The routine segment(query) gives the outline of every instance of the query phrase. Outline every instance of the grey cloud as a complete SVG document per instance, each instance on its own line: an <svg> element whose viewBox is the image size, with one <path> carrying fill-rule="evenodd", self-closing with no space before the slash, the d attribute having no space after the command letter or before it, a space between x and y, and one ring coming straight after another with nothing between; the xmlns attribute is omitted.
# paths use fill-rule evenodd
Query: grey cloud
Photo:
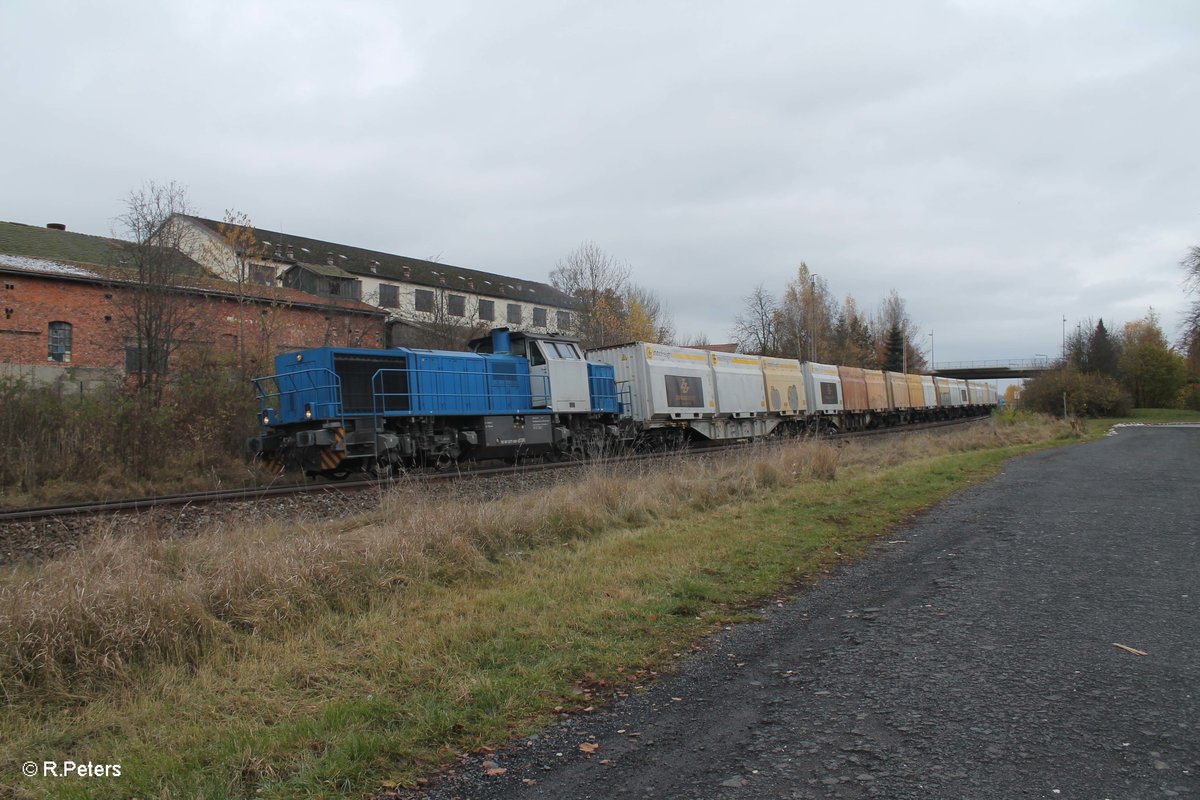
<svg viewBox="0 0 1200 800"><path fill-rule="evenodd" d="M105 234L124 194L147 179L181 181L208 216L234 206L268 227L543 279L565 253L587 238L632 264L636 280L667 298L681 333L725 337L741 299L760 283L778 293L803 259L841 296L850 293L869 310L894 286L907 298L917 324L936 331L938 359L988 358L1045 352L1059 342L1062 316L1131 320L1153 302L1171 329L1183 305L1175 262L1198 237L1192 150L1200 89L1199 9L1192 3L883 3L451 3L426 6L384 3L116 4L78 6L64 22L51 6L20 0L0 8L0 24L17 31L0 61L9 76L0 99L21 121L0 130L5 152L0 218L29 222L66 221L76 230Z"/></svg>

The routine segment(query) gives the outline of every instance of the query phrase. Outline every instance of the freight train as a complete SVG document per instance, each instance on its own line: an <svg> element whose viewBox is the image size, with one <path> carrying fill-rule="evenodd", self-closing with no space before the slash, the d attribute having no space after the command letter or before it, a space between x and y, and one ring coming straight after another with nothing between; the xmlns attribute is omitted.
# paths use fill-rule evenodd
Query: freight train
<svg viewBox="0 0 1200 800"><path fill-rule="evenodd" d="M694 442L726 442L869 428L987 413L998 402L995 390L985 383L637 342L583 352L576 338L497 329L471 343L471 353L413 349L313 348L276 356L275 374L254 380L260 406L260 434L249 442L251 453L277 469L292 468L339 480L355 470L383 474L410 467L450 468L462 460L537 458L585 458L622 447L650 449L682 447Z"/></svg>

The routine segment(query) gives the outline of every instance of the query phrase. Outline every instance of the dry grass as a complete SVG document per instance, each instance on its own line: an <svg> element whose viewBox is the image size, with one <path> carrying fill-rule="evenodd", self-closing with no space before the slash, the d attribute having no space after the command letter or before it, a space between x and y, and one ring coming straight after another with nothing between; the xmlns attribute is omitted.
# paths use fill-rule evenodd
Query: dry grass
<svg viewBox="0 0 1200 800"><path fill-rule="evenodd" d="M127 681L131 665L151 661L194 665L213 644L232 644L240 630L268 635L324 609L362 610L373 598L417 579L444 582L492 568L497 559L537 547L587 537L612 528L635 526L695 509L710 508L759 489L814 475L829 479L836 468L836 452L824 445L799 444L726 462L673 460L668 469L660 462L623 475L597 466L583 481L482 503L438 500L418 486L401 486L385 497L377 513L332 523L275 525L225 530L186 540L104 533L88 548L55 561L14 572L0 583L0 634L15 645L0 652L0 678L9 699L25 693L76 694Z"/></svg>
<svg viewBox="0 0 1200 800"><path fill-rule="evenodd" d="M744 617L744 605L861 555L893 526L967 483L993 474L1019 447L946 454L953 450L1055 437L1059 428L1030 437L1021 424L997 434L961 430L945 439L909 436L852 445L802 443L685 461L670 458L628 470L594 467L568 485L493 501L434 500L412 487L400 487L377 512L306 527L217 531L192 541L160 542L149 532L137 542L107 542L109 562L90 552L0 578L4 609L30 608L19 587L38 582L58 606L63 625L81 610L90 620L65 636L40 643L46 653L101 660L86 638L106 629L125 665L89 678L77 665L60 663L48 681L8 681L13 694L0 717L0 762L12 765L0 778L0 795L33 798L363 797L384 784L407 786L463 752L535 730L565 707L582 706L578 681L584 676L626 689L630 673L668 668L698 637ZM214 630L192 655L150 643L170 644L169 628L156 618L148 587L163 584L172 594L193 596ZM15 765L32 756L124 764L121 780L68 783L22 779ZM83 607L58 580L83 580L93 572L102 578ZM47 633L44 623L26 617L23 629L4 622L6 642ZM912 460L896 468L878 469L898 448ZM135 582L122 597L122 574ZM308 610L292 608L293 597L309 603ZM188 648L190 631L174 631ZM144 610L141 628L130 612Z"/></svg>
<svg viewBox="0 0 1200 800"><path fill-rule="evenodd" d="M0 637L10 645L0 652L0 687L9 701L91 697L130 682L138 665L197 665L211 648L238 648L245 632L274 637L325 611L356 612L414 582L450 584L462 577L484 573L528 551L727 505L782 486L836 479L841 468L870 469L942 454L1040 441L1056 435L1055 423L1039 421L1017 425L981 425L953 434L922 434L842 446L807 441L759 449L729 459L666 459L634 470L597 466L578 482L477 503L438 499L419 487L400 485L372 514L325 523L232 528L185 540L107 534L85 549L52 562L17 569L0 578Z"/></svg>

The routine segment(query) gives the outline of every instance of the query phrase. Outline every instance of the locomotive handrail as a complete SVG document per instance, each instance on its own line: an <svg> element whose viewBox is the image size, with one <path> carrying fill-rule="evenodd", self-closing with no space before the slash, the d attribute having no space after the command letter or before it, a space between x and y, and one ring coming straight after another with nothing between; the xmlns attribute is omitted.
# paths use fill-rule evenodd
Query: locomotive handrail
<svg viewBox="0 0 1200 800"><path fill-rule="evenodd" d="M483 400L480 412L527 413L536 413L550 408L551 394L548 376L517 374L506 375L485 371L430 369L408 369L380 368L372 376L372 414L377 418L382 414L404 412L419 413L414 410L414 397L418 396L423 400L432 399L436 401L472 399ZM440 379L450 376L466 376L473 380L483 379L483 391L479 393L465 393L458 387L441 385L434 381L434 387L421 385L415 388L411 379L405 392L387 392L384 377L389 374L401 374L408 376L430 375ZM528 407L498 409L492 380L497 377L511 379L523 398L525 394L519 382L528 378L530 386ZM407 398L409 408L392 408L388 402L393 398ZM547 409L533 406L534 399L546 397ZM536 379L544 389L540 394L533 391L533 384ZM435 386L443 391L431 391Z"/></svg>
<svg viewBox="0 0 1200 800"><path fill-rule="evenodd" d="M616 382L611 378L607 376L596 376L588 375L588 382L589 396L599 401L610 401L616 404L618 409L619 414L621 410L621 403L620 398L616 389ZM612 391L606 391L606 386L610 384L614 387ZM593 407L593 411L598 410Z"/></svg>
<svg viewBox="0 0 1200 800"><path fill-rule="evenodd" d="M337 418L344 430L345 424L342 403L341 378L333 371L326 368L312 368L251 379L257 390L261 411L270 408L275 411L277 416L282 415L283 403L285 398L304 392L318 393L324 391L330 391L333 399L329 401L317 401L318 394L314 394L314 401L308 404L313 419ZM276 392L266 392L262 383L269 381L274 381ZM292 387L286 390L281 388L280 378L291 379ZM324 376L326 383L317 383L319 376ZM268 405L272 397L277 401L274 405ZM260 417L260 428L265 426Z"/></svg>
<svg viewBox="0 0 1200 800"><path fill-rule="evenodd" d="M632 416L633 400L633 389L631 381L614 381L615 394L618 400L619 412L619 416Z"/></svg>

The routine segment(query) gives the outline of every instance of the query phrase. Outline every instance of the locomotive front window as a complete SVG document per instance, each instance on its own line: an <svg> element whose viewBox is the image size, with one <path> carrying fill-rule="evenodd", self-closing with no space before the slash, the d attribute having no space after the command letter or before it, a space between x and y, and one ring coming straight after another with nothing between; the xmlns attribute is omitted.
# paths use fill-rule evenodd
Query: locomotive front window
<svg viewBox="0 0 1200 800"><path fill-rule="evenodd" d="M538 342L529 342L528 354L530 366L540 366L545 365L546 361Z"/></svg>
<svg viewBox="0 0 1200 800"><path fill-rule="evenodd" d="M573 345L568 343L547 342L548 347L553 349L553 354L562 359L569 360L577 360L579 356Z"/></svg>

